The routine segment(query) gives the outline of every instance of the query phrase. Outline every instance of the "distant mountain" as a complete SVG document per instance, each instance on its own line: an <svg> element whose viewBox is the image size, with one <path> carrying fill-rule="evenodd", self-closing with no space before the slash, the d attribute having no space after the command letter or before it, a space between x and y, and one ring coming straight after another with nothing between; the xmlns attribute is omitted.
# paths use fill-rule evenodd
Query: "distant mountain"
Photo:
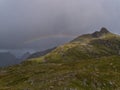
<svg viewBox="0 0 120 90"><path fill-rule="evenodd" d="M28 59L31 55L31 53L27 52L26 53L22 55L20 59L21 61L24 60Z"/></svg>
<svg viewBox="0 0 120 90"><path fill-rule="evenodd" d="M29 59L25 61L18 65L13 66L2 69L0 69L0 90L120 90L120 36L112 33L105 28L100 29L102 30L89 34L87 34L80 36L69 42L56 48L49 52L42 53L40 52L35 54L30 57L33 59Z"/></svg>
<svg viewBox="0 0 120 90"><path fill-rule="evenodd" d="M55 49L57 48L55 47L53 48L42 51L34 53L30 55L29 56L27 59L37 58L45 55L49 53Z"/></svg>
<svg viewBox="0 0 120 90"><path fill-rule="evenodd" d="M0 66L7 66L12 65L17 63L17 59L14 55L9 52L0 52Z"/></svg>
<svg viewBox="0 0 120 90"><path fill-rule="evenodd" d="M19 64L28 58L31 54L28 52L21 56L22 57L16 58L16 56L15 55L9 52L0 52L0 67L7 66L16 65L14 64Z"/></svg>

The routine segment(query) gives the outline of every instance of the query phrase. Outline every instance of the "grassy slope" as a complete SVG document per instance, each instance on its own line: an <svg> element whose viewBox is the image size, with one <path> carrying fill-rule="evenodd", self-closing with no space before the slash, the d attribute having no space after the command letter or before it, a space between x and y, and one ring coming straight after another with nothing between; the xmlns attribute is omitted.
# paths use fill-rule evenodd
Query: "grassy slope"
<svg viewBox="0 0 120 90"><path fill-rule="evenodd" d="M115 35L110 33L111 34L106 34L105 36L103 35L102 37L98 38L88 38L91 36L84 36L76 39L69 43L65 43L67 44L61 46L54 50L50 53L43 57L42 56L42 60L46 61L47 62L67 62L84 59L98 58L104 56L118 55L120 50L120 36ZM81 41L83 38L83 42ZM38 60L39 62L39 59Z"/></svg>
<svg viewBox="0 0 120 90"><path fill-rule="evenodd" d="M40 58L36 58L29 61L27 61L19 65L13 66L6 68L0 70L0 90L66 90L70 90L70 88L74 90L119 90L120 88L120 57L118 53L120 49L120 37L113 34L109 34L99 38L90 38L90 36L89 35L81 38L81 37L77 39L81 39L80 40L76 40L61 46L56 49L47 55ZM81 40L84 39L83 42Z"/></svg>
<svg viewBox="0 0 120 90"><path fill-rule="evenodd" d="M28 90L26 89L33 90L50 90L50 88L53 90L64 90L65 88L70 89L68 88L72 88L75 90L75 88L78 90L116 90L114 89L119 90L120 88L120 56L111 56L109 57L103 57L99 59L85 60L81 60L76 62L60 63L41 63L30 61L25 63L21 65L11 66L13 67L6 68L3 70L1 70L0 77L0 90Z"/></svg>

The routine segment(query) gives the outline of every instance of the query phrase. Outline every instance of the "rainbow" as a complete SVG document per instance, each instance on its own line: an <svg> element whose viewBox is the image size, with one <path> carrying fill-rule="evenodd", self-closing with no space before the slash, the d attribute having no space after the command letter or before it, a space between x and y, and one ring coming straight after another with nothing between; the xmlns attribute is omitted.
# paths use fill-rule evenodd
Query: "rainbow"
<svg viewBox="0 0 120 90"><path fill-rule="evenodd" d="M35 37L31 39L25 41L24 44L28 44L38 41L42 39L55 38L74 38L78 35L74 34L51 34L47 35L40 35L39 37Z"/></svg>

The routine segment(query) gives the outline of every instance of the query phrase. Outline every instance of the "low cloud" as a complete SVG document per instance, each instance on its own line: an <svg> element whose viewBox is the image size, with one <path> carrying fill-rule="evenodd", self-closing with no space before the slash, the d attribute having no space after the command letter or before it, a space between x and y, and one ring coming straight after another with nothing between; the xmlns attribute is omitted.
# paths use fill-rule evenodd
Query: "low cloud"
<svg viewBox="0 0 120 90"><path fill-rule="evenodd" d="M71 36L76 36L80 35L84 33L90 33L96 30L98 30L102 27L106 27L112 31L116 33L120 33L119 31L120 25L119 27L120 21L119 22L120 10L120 0L69 0L0 0L0 44L1 42L0 47L2 49L9 49L16 48L14 49L27 48L49 48L49 47L64 43L74 38L74 37ZM30 43L24 45L24 42L27 42L30 41ZM40 38L44 36L46 38ZM67 36L65 38L64 34L65 35ZM62 36L63 34L63 37L59 37Z"/></svg>

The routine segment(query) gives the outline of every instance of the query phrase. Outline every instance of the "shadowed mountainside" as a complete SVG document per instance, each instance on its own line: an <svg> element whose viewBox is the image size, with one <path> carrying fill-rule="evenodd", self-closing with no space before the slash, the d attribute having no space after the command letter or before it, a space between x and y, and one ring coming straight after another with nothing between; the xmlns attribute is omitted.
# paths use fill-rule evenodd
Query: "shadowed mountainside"
<svg viewBox="0 0 120 90"><path fill-rule="evenodd" d="M55 49L57 48L55 47L53 48L42 51L34 53L30 55L29 56L27 59L37 58L45 55L49 53Z"/></svg>

